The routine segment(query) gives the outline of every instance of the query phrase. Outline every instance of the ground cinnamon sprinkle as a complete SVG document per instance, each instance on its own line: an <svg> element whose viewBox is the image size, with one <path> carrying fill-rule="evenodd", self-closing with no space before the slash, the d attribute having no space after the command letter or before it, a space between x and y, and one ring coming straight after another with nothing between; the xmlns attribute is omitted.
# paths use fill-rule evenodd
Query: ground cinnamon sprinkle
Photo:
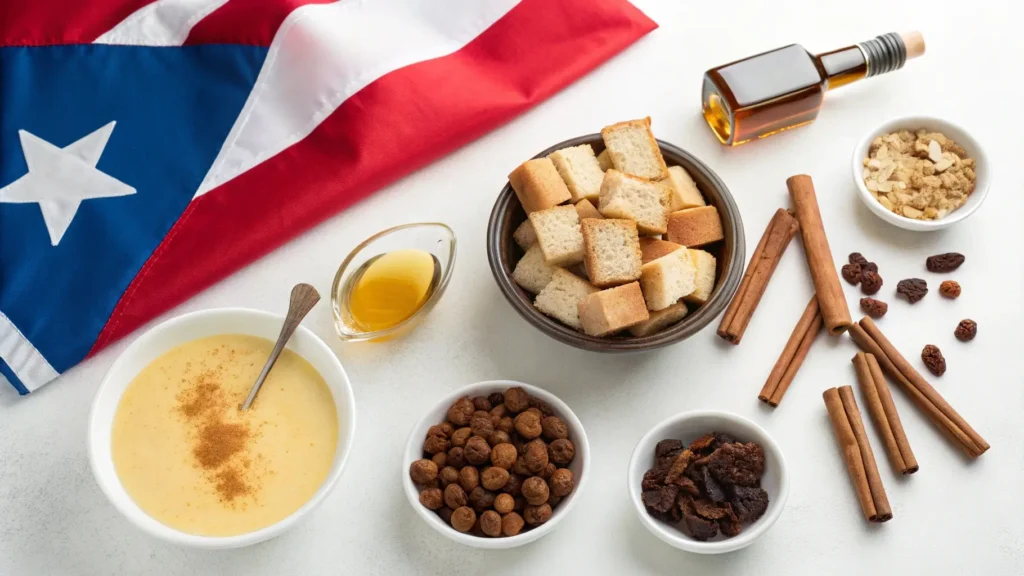
<svg viewBox="0 0 1024 576"><path fill-rule="evenodd" d="M193 448L193 453L201 466L206 469L218 468L234 456L245 449L250 436L249 428L245 424L223 422L218 419L202 426L199 432L199 443Z"/></svg>

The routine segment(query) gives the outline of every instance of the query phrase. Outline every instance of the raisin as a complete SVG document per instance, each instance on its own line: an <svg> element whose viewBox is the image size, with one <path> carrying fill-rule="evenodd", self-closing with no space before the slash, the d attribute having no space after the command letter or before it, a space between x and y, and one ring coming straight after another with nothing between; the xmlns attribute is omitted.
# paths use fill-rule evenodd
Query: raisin
<svg viewBox="0 0 1024 576"><path fill-rule="evenodd" d="M848 258L848 262L851 264L863 265L868 263L868 261L861 253L857 252L852 252Z"/></svg>
<svg viewBox="0 0 1024 576"><path fill-rule="evenodd" d="M847 264L842 266L841 271L842 277L852 285L857 285L861 279L861 268L859 264Z"/></svg>
<svg viewBox="0 0 1024 576"><path fill-rule="evenodd" d="M861 289L863 294L868 295L876 294L880 289L883 284L883 280L877 272L868 270L863 270L861 278Z"/></svg>
<svg viewBox="0 0 1024 576"><path fill-rule="evenodd" d="M924 347L921 354L922 360L930 372L936 376L942 376L946 370L946 362L939 348L930 344Z"/></svg>
<svg viewBox="0 0 1024 576"><path fill-rule="evenodd" d="M860 307L867 315L873 318L880 318L886 314L888 307L887 303L873 298L860 298Z"/></svg>
<svg viewBox="0 0 1024 576"><path fill-rule="evenodd" d="M738 486L733 489L733 497L730 502L732 509L740 522L753 522L762 516L767 509L769 501L767 493L761 487L748 487Z"/></svg>
<svg viewBox="0 0 1024 576"><path fill-rule="evenodd" d="M910 278L899 281L897 287L897 293L905 296L910 303L915 303L921 300L928 292L927 284L925 280L918 278Z"/></svg>
<svg viewBox="0 0 1024 576"><path fill-rule="evenodd" d="M926 259L926 266L928 271L937 273L953 271L960 267L965 261L965 256L958 253L952 252L931 256Z"/></svg>
<svg viewBox="0 0 1024 576"><path fill-rule="evenodd" d="M756 485L764 471L765 458L763 451L760 446L754 443L741 444L736 443L724 445L713 453L707 466L708 471L721 483L747 486Z"/></svg>
<svg viewBox="0 0 1024 576"><path fill-rule="evenodd" d="M977 331L977 325L975 321L969 319L965 319L960 322L955 330L954 334L957 339L963 342L971 341L975 338Z"/></svg>
<svg viewBox="0 0 1024 576"><path fill-rule="evenodd" d="M941 283L939 287L939 292L942 296L953 299L958 298L961 294L961 287L958 282L951 280L946 280Z"/></svg>

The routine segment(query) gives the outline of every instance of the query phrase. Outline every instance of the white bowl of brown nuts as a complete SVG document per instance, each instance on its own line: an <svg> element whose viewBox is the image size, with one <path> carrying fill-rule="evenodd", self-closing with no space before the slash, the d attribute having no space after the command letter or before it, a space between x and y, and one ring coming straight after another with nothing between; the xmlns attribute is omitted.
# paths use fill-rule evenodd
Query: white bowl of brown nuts
<svg viewBox="0 0 1024 576"><path fill-rule="evenodd" d="M565 403L545 390L515 381L501 380L481 382L462 388L439 402L411 430L403 463L403 486L411 506L431 527L452 540L475 548L508 549L532 542L553 530L572 508L587 479L590 458L588 441L581 423Z"/></svg>
<svg viewBox="0 0 1024 576"><path fill-rule="evenodd" d="M852 161L852 175L860 197L871 211L890 224L912 231L932 231L947 227L968 217L979 208L988 193L992 176L991 166L982 146L968 131L953 122L930 116L909 116L889 120L867 133L854 150Z"/></svg>

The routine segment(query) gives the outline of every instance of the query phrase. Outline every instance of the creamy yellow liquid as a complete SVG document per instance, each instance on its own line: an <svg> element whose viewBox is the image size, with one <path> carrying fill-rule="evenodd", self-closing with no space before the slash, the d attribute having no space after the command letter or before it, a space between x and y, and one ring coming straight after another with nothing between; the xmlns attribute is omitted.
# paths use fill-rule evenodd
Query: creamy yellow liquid
<svg viewBox="0 0 1024 576"><path fill-rule="evenodd" d="M115 469L126 490L140 508L159 521L178 530L198 535L227 536L251 532L275 523L297 510L320 488L332 465L338 439L338 420L332 394L323 378L309 362L290 350L283 351L250 410L242 413L238 409L274 347L268 339L242 335L222 335L188 342L162 355L141 371L129 385L119 403L112 429L112 452Z"/></svg>
<svg viewBox="0 0 1024 576"><path fill-rule="evenodd" d="M428 252L416 249L404 249L387 253L373 260L361 275L352 290L349 300L350 313L357 328L369 332L387 329L399 324L415 314L428 298L433 288L436 266L435 258Z"/></svg>

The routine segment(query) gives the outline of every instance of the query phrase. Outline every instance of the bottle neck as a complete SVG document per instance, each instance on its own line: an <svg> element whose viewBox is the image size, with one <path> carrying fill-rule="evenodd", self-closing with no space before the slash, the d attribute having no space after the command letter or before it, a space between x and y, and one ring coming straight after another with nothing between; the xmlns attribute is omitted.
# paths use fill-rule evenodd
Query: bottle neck
<svg viewBox="0 0 1024 576"><path fill-rule="evenodd" d="M861 79L886 73L900 69L907 61L907 48L901 36L896 33L888 33L862 43L817 55L827 79L829 90L841 87Z"/></svg>

